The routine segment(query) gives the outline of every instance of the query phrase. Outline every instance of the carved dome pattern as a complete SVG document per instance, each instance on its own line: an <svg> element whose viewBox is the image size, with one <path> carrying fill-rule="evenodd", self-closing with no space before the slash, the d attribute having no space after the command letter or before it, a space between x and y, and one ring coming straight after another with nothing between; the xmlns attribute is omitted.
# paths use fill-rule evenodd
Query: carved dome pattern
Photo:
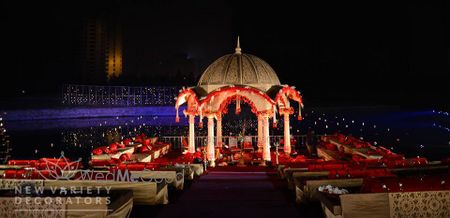
<svg viewBox="0 0 450 218"><path fill-rule="evenodd" d="M228 85L246 85L255 87L265 91L273 85L280 85L280 82L275 72L270 66L270 65L261 59L253 55L240 53L235 53L233 54L229 54L221 57L215 61L205 70L198 83L198 86L209 86L213 85L218 87Z"/></svg>

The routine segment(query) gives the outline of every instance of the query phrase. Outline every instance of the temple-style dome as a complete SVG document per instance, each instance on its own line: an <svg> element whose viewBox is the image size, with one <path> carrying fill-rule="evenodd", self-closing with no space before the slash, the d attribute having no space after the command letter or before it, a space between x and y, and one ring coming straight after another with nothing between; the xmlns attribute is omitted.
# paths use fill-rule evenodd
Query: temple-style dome
<svg viewBox="0 0 450 218"><path fill-rule="evenodd" d="M259 89L265 92L273 86L281 84L274 70L270 66L270 65L263 60L253 55L241 53L241 50L238 42L235 54L229 54L221 57L208 66L202 75L197 85L201 87L208 93L220 87L231 85L238 85L251 86Z"/></svg>

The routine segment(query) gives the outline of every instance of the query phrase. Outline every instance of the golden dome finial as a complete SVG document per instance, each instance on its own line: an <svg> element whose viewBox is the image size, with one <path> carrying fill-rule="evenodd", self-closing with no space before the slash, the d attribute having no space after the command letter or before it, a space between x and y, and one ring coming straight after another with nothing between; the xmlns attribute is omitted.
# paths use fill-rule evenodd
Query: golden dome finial
<svg viewBox="0 0 450 218"><path fill-rule="evenodd" d="M235 49L235 54L241 54L240 42L239 37L238 35L237 40L237 47Z"/></svg>

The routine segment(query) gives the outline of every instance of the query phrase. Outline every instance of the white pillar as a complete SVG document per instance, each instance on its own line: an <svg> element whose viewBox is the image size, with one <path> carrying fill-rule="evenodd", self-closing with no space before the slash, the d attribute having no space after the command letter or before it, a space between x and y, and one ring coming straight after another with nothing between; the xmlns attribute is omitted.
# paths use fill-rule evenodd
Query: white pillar
<svg viewBox="0 0 450 218"><path fill-rule="evenodd" d="M290 126L289 117L289 113L284 113L284 151L286 154L290 154L291 152L291 148L290 131Z"/></svg>
<svg viewBox="0 0 450 218"><path fill-rule="evenodd" d="M257 132L258 134L257 143L258 147L258 151L262 151L260 150L263 145L263 119L259 114L258 116L258 128Z"/></svg>
<svg viewBox="0 0 450 218"><path fill-rule="evenodd" d="M218 147L222 147L222 119L221 115L218 115L217 118L217 125L216 129L217 133L217 145Z"/></svg>
<svg viewBox="0 0 450 218"><path fill-rule="evenodd" d="M207 148L207 157L210 163L210 166L213 167L215 166L215 157L214 138L214 117L212 116L208 116L208 129Z"/></svg>
<svg viewBox="0 0 450 218"><path fill-rule="evenodd" d="M188 152L191 153L195 153L195 133L194 129L195 117L194 115L189 115L189 133L188 148Z"/></svg>
<svg viewBox="0 0 450 218"><path fill-rule="evenodd" d="M270 141L269 124L269 118L268 116L264 116L263 119L263 158L265 161L269 161L271 160L270 151Z"/></svg>

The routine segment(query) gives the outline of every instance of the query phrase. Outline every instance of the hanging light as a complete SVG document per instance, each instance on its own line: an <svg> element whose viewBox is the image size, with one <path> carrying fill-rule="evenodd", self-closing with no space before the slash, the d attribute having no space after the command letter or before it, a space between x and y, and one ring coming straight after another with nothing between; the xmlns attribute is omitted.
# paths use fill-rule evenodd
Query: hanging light
<svg viewBox="0 0 450 218"><path fill-rule="evenodd" d="M176 108L176 121L175 119L176 123L180 122L179 114L178 105Z"/></svg>
<svg viewBox="0 0 450 218"><path fill-rule="evenodd" d="M236 97L236 111L235 112L237 115L240 114L241 110L240 103L240 97L238 94Z"/></svg>
<svg viewBox="0 0 450 218"><path fill-rule="evenodd" d="M301 113L302 104L300 102L299 104L299 110L298 119L299 121L303 120Z"/></svg>

